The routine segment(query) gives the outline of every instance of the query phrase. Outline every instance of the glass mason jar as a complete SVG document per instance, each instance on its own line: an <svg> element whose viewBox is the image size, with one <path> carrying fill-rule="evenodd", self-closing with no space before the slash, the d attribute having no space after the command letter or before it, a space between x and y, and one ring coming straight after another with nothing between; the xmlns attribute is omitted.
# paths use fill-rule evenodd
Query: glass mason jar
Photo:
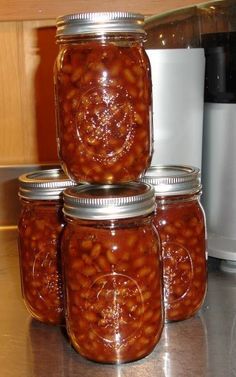
<svg viewBox="0 0 236 377"><path fill-rule="evenodd" d="M118 12L74 14L61 17L57 21L57 41L59 45L59 53L55 63L54 75L55 87L55 97L57 121L57 130L58 152L63 168L70 178L78 182L110 184L132 181L140 177L150 165L152 153L151 90L151 82L149 61L143 46L145 35L143 27L144 21L143 16L138 14Z"/></svg>
<svg viewBox="0 0 236 377"><path fill-rule="evenodd" d="M188 166L172 166L153 166L147 172L143 180L154 186L156 198L157 208L154 217L154 223L159 233L161 239L163 260L164 297L165 317L166 321L174 321L187 319L195 314L200 308L205 298L207 282L206 228L204 211L200 202L201 189L200 174L199 169Z"/></svg>
<svg viewBox="0 0 236 377"><path fill-rule="evenodd" d="M151 186L138 182L119 185L82 185L78 188L66 189L64 195L64 211L67 221L62 239L62 260L64 276L66 307L66 323L69 336L75 349L83 356L94 361L106 363L118 363L131 361L142 358L151 352L160 338L163 326L162 269L162 263L158 235L152 223L152 216L155 204L154 192Z"/></svg>
<svg viewBox="0 0 236 377"><path fill-rule="evenodd" d="M21 282L22 292L25 304L31 315L36 319L45 323L56 324L61 324L64 320L63 298L60 256L60 237L64 224L64 220L62 210L62 190L73 184L60 169L51 169L49 170L43 170L25 174L19 177L19 194L21 205L21 210L18 227L19 233L19 257L21 276Z"/></svg>

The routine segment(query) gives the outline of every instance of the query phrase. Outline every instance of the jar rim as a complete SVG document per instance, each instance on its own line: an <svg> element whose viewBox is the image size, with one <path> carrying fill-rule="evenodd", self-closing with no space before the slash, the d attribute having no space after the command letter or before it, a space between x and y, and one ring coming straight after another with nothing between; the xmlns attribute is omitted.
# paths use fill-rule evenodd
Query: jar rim
<svg viewBox="0 0 236 377"><path fill-rule="evenodd" d="M141 180L149 184L153 185L155 190L155 194L159 196L174 196L179 195L194 194L201 191L202 188L201 181L200 169L196 167L185 165L157 165L155 166L151 166Z"/></svg>
<svg viewBox="0 0 236 377"><path fill-rule="evenodd" d="M76 185L76 183L68 178L62 169L58 168L53 169L44 169L31 172L22 175L18 177L19 185L19 191L18 193L20 198L25 199L52 200L61 198L63 190L68 187Z"/></svg>
<svg viewBox="0 0 236 377"><path fill-rule="evenodd" d="M131 183L108 185L90 185L86 184L75 187L69 188L64 191L64 204L63 211L65 215L76 218L93 220L122 219L147 215L154 211L155 207L155 199L154 190L152 186L148 184L140 182L129 182Z"/></svg>
<svg viewBox="0 0 236 377"><path fill-rule="evenodd" d="M124 12L87 12L85 13L75 13L62 16L58 17L56 21L57 31L56 36L59 38L65 36L69 36L89 34L104 33L135 33L139 34L146 35L144 28L144 16L138 13Z"/></svg>

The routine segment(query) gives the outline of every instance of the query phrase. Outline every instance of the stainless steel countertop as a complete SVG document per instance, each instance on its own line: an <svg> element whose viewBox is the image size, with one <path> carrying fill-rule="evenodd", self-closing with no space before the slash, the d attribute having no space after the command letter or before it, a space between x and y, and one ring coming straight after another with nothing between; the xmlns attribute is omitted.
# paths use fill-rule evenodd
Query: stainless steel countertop
<svg viewBox="0 0 236 377"><path fill-rule="evenodd" d="M118 366L98 364L86 360L76 353L70 345L62 328L42 324L31 319L22 302L20 287L17 244L17 232L13 229L0 230L0 295L1 299L0 314L0 377L118 377L236 377L236 275L223 272L219 270L217 260L211 259L209 263L209 272L208 293L202 309L195 317L185 321L166 324L160 341L151 355L139 361Z"/></svg>

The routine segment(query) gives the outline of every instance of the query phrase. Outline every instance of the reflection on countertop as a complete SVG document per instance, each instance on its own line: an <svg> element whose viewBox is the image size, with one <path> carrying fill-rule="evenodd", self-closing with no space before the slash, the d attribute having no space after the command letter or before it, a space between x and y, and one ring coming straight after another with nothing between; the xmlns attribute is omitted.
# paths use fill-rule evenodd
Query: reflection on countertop
<svg viewBox="0 0 236 377"><path fill-rule="evenodd" d="M98 364L82 358L71 346L66 336L64 328L45 325L31 319L25 308L21 297L17 245L17 231L13 229L6 230L0 230L0 290L2 306L0 313L0 377L72 377L162 377L236 377L236 275L220 271L218 261L210 258L209 265L208 293L202 309L195 317L185 321L166 324L160 341L151 355L139 361L118 366Z"/></svg>

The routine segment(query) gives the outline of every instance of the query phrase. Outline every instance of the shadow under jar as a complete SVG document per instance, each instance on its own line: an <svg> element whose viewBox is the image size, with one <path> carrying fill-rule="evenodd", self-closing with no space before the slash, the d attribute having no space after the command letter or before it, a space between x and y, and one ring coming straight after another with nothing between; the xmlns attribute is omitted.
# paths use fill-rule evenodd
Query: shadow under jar
<svg viewBox="0 0 236 377"><path fill-rule="evenodd" d="M145 34L143 27L144 19L143 15L123 12L96 13L74 14L61 17L57 20L57 41L59 45L59 53L55 63L54 73L58 152L63 168L70 178L78 182L108 184L133 181L142 176L150 164L152 153L152 125L150 64L143 45Z"/></svg>
<svg viewBox="0 0 236 377"><path fill-rule="evenodd" d="M162 269L162 262L157 233L152 223L152 217L155 204L155 199L153 190L149 185L136 183L128 183L124 185L82 185L78 188L69 189L65 191L64 196L65 200L64 211L67 221L62 240L62 259L64 279L66 306L66 322L67 330L73 346L83 356L94 361L106 363L120 363L136 360L146 356L153 350L161 335L163 326Z"/></svg>
<svg viewBox="0 0 236 377"><path fill-rule="evenodd" d="M147 172L143 180L154 186L157 206L153 220L161 239L163 263L164 299L165 317L166 321L174 321L187 319L195 314L200 308L203 303L205 297L207 286L207 266L205 214L200 202L201 186L199 169L188 166L174 166L153 166Z"/></svg>
<svg viewBox="0 0 236 377"><path fill-rule="evenodd" d="M49 170L43 170L25 174L19 177L20 186L19 191L21 210L18 226L19 261L20 265L22 294L26 306L32 317L42 322L56 325L64 323L64 309L62 285L60 251L60 242L61 232L64 226L64 217L62 211L62 192L65 188L74 184L65 175L60 169L51 169Z"/></svg>

